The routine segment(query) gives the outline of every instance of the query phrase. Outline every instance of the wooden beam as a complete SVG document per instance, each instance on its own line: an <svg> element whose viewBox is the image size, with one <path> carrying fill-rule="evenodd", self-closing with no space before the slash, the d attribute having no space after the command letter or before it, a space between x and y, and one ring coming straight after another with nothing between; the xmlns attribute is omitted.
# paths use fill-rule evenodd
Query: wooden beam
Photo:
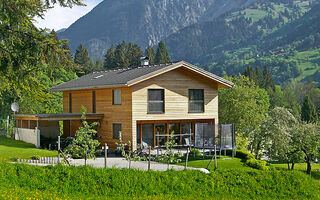
<svg viewBox="0 0 320 200"><path fill-rule="evenodd" d="M156 136L155 123L153 123L153 134L154 132L153 137L153 147L155 147L156 139L156 138L155 134Z"/></svg>
<svg viewBox="0 0 320 200"><path fill-rule="evenodd" d="M182 123L180 123L180 140L179 144L182 145Z"/></svg>
<svg viewBox="0 0 320 200"><path fill-rule="evenodd" d="M166 123L166 132L168 136L166 138L167 142L169 139L169 134L170 136L169 129L169 123Z"/></svg>
<svg viewBox="0 0 320 200"><path fill-rule="evenodd" d="M181 120L139 120L138 119L137 124L143 124L160 123L187 123L194 122L205 123L209 123L213 122L214 124L214 119L183 119Z"/></svg>
<svg viewBox="0 0 320 200"><path fill-rule="evenodd" d="M142 148L142 124L140 124L140 145Z"/></svg>

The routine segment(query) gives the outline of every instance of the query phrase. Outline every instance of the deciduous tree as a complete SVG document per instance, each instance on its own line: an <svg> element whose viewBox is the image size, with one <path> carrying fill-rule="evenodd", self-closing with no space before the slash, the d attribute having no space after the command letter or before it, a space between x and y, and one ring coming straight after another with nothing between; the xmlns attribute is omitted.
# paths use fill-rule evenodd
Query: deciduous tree
<svg viewBox="0 0 320 200"><path fill-rule="evenodd" d="M236 133L238 146L246 148L248 143L252 137L252 131L259 126L260 123L265 119L265 115L268 111L270 105L269 101L269 97L266 91L256 86L254 82L247 77L242 75L234 77L226 77L236 85L232 88L224 89L219 89L219 123L232 123L236 124Z"/></svg>

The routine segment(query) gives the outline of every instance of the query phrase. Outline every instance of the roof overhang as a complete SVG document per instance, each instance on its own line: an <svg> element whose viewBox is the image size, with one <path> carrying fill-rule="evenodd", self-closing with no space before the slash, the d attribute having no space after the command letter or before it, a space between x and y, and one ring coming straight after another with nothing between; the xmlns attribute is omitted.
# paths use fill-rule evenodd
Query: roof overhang
<svg viewBox="0 0 320 200"><path fill-rule="evenodd" d="M61 114L17 114L13 115L13 118L17 120L26 120L45 121L55 121L74 120L81 120L82 114L78 113L65 113ZM86 118L88 120L98 120L103 119L104 115L105 114L99 113L87 113Z"/></svg>
<svg viewBox="0 0 320 200"><path fill-rule="evenodd" d="M50 87L50 91L55 92L60 92L58 91L62 92L64 91L79 90L91 89L102 88L107 88L122 87L127 87L127 84L114 84L112 85L97 85L93 86L81 87L72 87L64 89L56 89L55 87L51 88Z"/></svg>
<svg viewBox="0 0 320 200"><path fill-rule="evenodd" d="M171 71L178 68L185 68L191 71L207 78L210 80L211 80L218 83L218 87L221 88L232 88L234 85L235 84L231 82L214 74L213 74L202 69L184 61L181 61L174 64L151 73L145 75L138 78L132 80L127 83L127 84L129 87L149 79L160 75L167 72Z"/></svg>

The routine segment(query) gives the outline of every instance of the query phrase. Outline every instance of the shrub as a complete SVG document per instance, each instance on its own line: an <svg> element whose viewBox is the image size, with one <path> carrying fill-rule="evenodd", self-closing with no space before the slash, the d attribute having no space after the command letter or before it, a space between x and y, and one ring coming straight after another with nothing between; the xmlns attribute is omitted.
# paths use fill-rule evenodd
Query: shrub
<svg viewBox="0 0 320 200"><path fill-rule="evenodd" d="M40 160L40 156L39 155L35 155L30 158L33 160Z"/></svg>
<svg viewBox="0 0 320 200"><path fill-rule="evenodd" d="M236 157L242 159L246 160L244 161L251 159L255 159L254 155L248 152L240 150L236 150Z"/></svg>
<svg viewBox="0 0 320 200"><path fill-rule="evenodd" d="M201 156L201 151L198 149L191 149L190 154L192 156L197 156L195 157Z"/></svg>
<svg viewBox="0 0 320 200"><path fill-rule="evenodd" d="M245 164L250 167L261 170L267 170L271 169L267 166L267 162L265 161L257 160L253 158L246 160Z"/></svg>

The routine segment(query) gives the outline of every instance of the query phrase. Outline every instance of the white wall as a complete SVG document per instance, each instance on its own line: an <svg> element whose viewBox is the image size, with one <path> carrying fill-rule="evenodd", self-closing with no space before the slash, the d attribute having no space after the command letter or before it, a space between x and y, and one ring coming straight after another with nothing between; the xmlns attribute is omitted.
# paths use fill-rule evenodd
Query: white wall
<svg viewBox="0 0 320 200"><path fill-rule="evenodd" d="M24 141L24 142L34 144L38 149L40 146L40 130L36 129L17 128L14 128L14 138L15 140L19 140Z"/></svg>

